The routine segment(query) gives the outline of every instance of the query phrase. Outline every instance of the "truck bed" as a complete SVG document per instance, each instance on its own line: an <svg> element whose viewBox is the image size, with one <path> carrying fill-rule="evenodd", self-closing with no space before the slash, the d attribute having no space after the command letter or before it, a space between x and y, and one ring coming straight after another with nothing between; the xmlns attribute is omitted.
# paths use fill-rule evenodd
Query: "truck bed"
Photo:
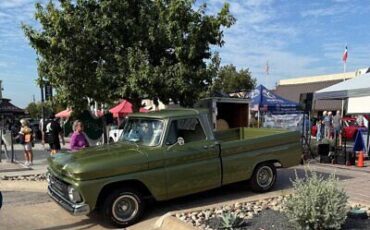
<svg viewBox="0 0 370 230"><path fill-rule="evenodd" d="M214 133L215 137L218 141L225 142L229 141L246 140L251 139L268 136L272 135L285 133L290 132L290 131L279 129L256 128L248 128L242 127L240 128L236 128L227 130L219 131L215 131Z"/></svg>
<svg viewBox="0 0 370 230"><path fill-rule="evenodd" d="M214 134L216 139L220 144L223 169L223 184L227 184L248 179L252 176L254 167L261 162L279 162L282 167L290 167L299 164L301 157L301 148L299 139L300 137L299 132L276 129L250 128L236 128L224 131L216 131Z"/></svg>

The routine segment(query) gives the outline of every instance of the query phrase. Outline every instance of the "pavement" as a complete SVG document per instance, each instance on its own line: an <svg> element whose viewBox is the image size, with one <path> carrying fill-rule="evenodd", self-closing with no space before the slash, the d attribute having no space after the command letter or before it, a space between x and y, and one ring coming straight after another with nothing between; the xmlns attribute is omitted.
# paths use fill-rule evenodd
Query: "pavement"
<svg viewBox="0 0 370 230"><path fill-rule="evenodd" d="M101 218L95 213L88 216L72 216L50 199L46 193L46 189L47 185L45 181L40 182L24 181L10 181L0 180L0 188L3 193L4 199L4 205L0 213L0 218L1 228L8 229L101 229L112 229L112 227L105 225ZM279 169L277 183L273 191L262 194L257 194L250 191L244 183L233 184L225 187L181 198L163 202L158 202L150 205L144 218L141 222L129 227L130 230L148 230L153 229L159 218L168 212L181 211L202 208L212 206L220 206L224 204L267 198L286 194L292 191L290 179L294 178L296 174L303 177L305 173L303 165L288 169ZM367 167L363 168L357 168L353 166L344 168L337 165L312 163L309 167L325 176L335 173L340 181L340 185L344 187L352 202L370 205L370 168L369 161L366 161Z"/></svg>
<svg viewBox="0 0 370 230"><path fill-rule="evenodd" d="M23 150L21 145L15 145L15 149L16 163L10 163L3 159L0 165L0 190L3 193L4 201L3 207L0 212L0 229L43 229L112 229L112 226L107 226L97 214L93 213L88 216L72 216L50 199L46 193L47 186L46 181L15 181L1 180L2 176L24 176L44 173L46 172L48 152L41 144L36 144L33 150L34 154L34 165L31 167L25 167L21 164L23 160ZM209 207L238 202L245 202L250 200L263 199L290 193L292 189L290 180L296 175L303 176L305 174L303 165L288 169L279 169L277 183L273 191L262 194L256 194L250 191L244 183L239 183L202 193L168 201L155 203L150 205L143 220L128 228L131 230L153 229L156 223L160 217L169 212L189 210ZM308 166L326 177L334 172L338 177L340 181L340 185L344 187L352 202L370 205L370 161L365 161L365 167L361 168L354 166L347 166L327 164L320 164L314 160Z"/></svg>
<svg viewBox="0 0 370 230"><path fill-rule="evenodd" d="M34 159L33 161L33 165L28 167L24 165L25 160L24 155L23 146L19 144L14 144L14 161L12 164L11 160L6 158L5 154L1 154L2 158L0 164L0 178L3 176L22 176L38 174L45 173L47 166L47 159L49 155L48 144L43 145L40 143L36 143L33 148L33 155ZM62 146L62 150L66 150L67 145ZM10 159L11 154L9 150L8 154Z"/></svg>

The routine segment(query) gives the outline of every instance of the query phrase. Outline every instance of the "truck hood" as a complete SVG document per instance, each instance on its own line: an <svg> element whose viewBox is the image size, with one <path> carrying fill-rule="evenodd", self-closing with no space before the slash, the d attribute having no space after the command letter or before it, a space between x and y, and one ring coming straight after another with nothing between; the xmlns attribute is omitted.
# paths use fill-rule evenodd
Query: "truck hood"
<svg viewBox="0 0 370 230"><path fill-rule="evenodd" d="M107 145L87 148L77 152L67 152L59 153L48 158L49 168L56 173L70 178L73 180L87 180L113 176L145 170L148 168L148 158L141 148L131 144L117 143Z"/></svg>

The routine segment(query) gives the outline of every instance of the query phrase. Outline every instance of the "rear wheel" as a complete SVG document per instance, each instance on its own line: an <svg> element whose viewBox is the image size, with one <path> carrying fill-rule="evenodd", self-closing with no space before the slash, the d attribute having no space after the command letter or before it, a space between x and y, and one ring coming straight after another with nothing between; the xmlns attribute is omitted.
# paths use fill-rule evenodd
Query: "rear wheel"
<svg viewBox="0 0 370 230"><path fill-rule="evenodd" d="M251 187L254 192L266 192L272 189L276 181L277 173L276 175L276 170L275 166L271 163L262 163L255 168L252 178L251 177L250 183Z"/></svg>
<svg viewBox="0 0 370 230"><path fill-rule="evenodd" d="M140 219L144 211L145 203L142 194L138 191L134 189L130 188L124 188L122 189L118 189L109 194L105 200L103 207L103 211L104 219L109 223L115 226L120 227L126 227L135 223Z"/></svg>

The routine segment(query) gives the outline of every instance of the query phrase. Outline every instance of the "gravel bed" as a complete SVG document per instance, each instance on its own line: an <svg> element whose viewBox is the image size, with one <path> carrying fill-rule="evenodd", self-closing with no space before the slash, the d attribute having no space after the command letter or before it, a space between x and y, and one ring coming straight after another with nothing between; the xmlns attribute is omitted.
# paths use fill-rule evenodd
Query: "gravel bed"
<svg viewBox="0 0 370 230"><path fill-rule="evenodd" d="M44 174L34 174L34 175L16 176L2 176L1 175L0 180L17 181L45 181L46 179L46 175Z"/></svg>
<svg viewBox="0 0 370 230"><path fill-rule="evenodd" d="M226 213L230 213L237 216L242 219L245 223L242 228L237 228L241 230L248 229L268 230L271 229L284 229L289 230L295 228L289 223L288 219L283 212L283 204L287 196L280 196L272 198L257 201L242 203L237 203L230 205L226 205L221 207L206 209L198 211L183 213L177 213L175 216L181 221L192 224L195 228L205 230L213 230L220 229L219 227L222 215ZM366 220L356 220L348 218L342 229L370 229L370 219ZM370 208L359 204L350 204L347 209L356 208L364 210L370 215Z"/></svg>

